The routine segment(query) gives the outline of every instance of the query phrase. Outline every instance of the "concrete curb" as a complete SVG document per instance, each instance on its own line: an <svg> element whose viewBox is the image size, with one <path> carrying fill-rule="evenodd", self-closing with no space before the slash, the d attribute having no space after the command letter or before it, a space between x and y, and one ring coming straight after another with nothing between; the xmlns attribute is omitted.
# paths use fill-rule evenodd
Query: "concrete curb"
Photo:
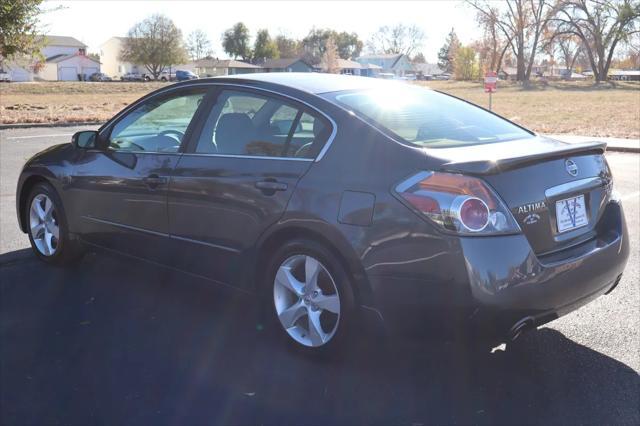
<svg viewBox="0 0 640 426"><path fill-rule="evenodd" d="M640 148L629 147L619 146L614 146L608 145L607 148L607 152L614 152L635 153L640 153Z"/></svg>
<svg viewBox="0 0 640 426"><path fill-rule="evenodd" d="M97 125L101 125L105 122L56 122L54 123L20 123L4 124L0 124L0 130L12 129L33 128L61 127L71 127L80 126Z"/></svg>

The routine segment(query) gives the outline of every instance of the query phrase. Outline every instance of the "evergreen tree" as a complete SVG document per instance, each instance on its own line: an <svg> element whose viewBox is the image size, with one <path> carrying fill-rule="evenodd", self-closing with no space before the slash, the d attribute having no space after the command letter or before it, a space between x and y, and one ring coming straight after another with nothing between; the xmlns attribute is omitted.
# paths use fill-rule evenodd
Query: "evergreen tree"
<svg viewBox="0 0 640 426"><path fill-rule="evenodd" d="M461 47L461 44L453 28L452 28L445 41L445 43L439 51L438 56L438 64L439 68L445 72L450 73L454 72L454 62L457 50Z"/></svg>

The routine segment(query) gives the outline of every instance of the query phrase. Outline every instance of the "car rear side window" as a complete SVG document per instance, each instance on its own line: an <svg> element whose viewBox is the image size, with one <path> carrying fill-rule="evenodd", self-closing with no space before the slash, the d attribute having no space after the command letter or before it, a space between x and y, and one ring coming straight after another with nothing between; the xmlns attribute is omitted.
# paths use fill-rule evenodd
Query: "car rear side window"
<svg viewBox="0 0 640 426"><path fill-rule="evenodd" d="M177 152L190 122L201 103L206 93L206 88L190 91L157 98L152 98L126 114L121 120L116 123L111 132L109 148L120 151L155 152Z"/></svg>
<svg viewBox="0 0 640 426"><path fill-rule="evenodd" d="M296 158L312 159L316 156L328 138L330 127L324 119L296 103L287 101L280 98L245 91L223 90L219 95L206 121L195 149L196 153L245 156Z"/></svg>
<svg viewBox="0 0 640 426"><path fill-rule="evenodd" d="M533 135L520 127L487 111L468 103L434 91L413 86L403 87L399 86L392 89L388 88L353 92L340 92L327 95L333 100L375 125L390 132L396 137L409 144L430 148L462 146L529 138Z"/></svg>

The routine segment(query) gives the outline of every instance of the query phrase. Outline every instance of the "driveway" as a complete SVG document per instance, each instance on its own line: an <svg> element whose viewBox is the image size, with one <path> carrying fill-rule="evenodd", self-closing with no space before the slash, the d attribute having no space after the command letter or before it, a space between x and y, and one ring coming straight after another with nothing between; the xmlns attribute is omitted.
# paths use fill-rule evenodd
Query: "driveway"
<svg viewBox="0 0 640 426"><path fill-rule="evenodd" d="M640 424L640 358L639 195L640 155L610 152L607 156L616 179L616 189L623 194L632 248L630 261L620 286L611 294L524 337L516 346L484 355L458 344L422 339L382 338L373 334L359 337L352 351L331 363L305 358L284 348L253 314L256 301L189 275L103 253L89 255L73 270L45 266L29 253L27 237L18 231L14 212L15 184L21 165L29 156L51 144L67 142L76 128L44 128L0 131L0 425L87 424L159 425L244 424L385 424Z"/></svg>

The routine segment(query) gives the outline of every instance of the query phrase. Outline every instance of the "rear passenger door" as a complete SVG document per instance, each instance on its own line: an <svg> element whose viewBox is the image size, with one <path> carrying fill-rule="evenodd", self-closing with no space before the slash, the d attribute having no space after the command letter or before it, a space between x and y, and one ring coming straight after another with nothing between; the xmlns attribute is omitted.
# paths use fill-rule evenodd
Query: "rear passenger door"
<svg viewBox="0 0 640 426"><path fill-rule="evenodd" d="M306 105L286 97L247 88L226 88L219 91L209 105L209 113L174 170L170 183L169 204L169 226L174 248L174 258L181 268L210 277L218 281L235 285L239 283L242 257L247 254L263 231L280 218L298 181L308 169L331 133L331 125L326 118Z"/></svg>

